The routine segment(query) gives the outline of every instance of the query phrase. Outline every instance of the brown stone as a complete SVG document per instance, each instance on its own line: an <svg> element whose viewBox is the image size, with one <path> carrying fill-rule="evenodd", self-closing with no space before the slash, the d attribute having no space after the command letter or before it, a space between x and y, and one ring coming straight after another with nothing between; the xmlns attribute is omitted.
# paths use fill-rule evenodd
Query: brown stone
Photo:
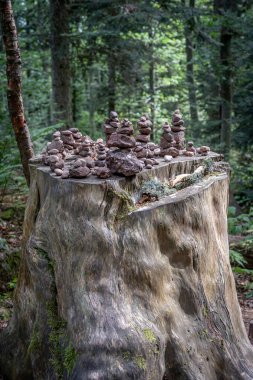
<svg viewBox="0 0 253 380"><path fill-rule="evenodd" d="M111 171L114 174L121 174L125 176L131 176L136 174L143 170L143 166L139 160L132 153L126 154L124 152L118 151L114 151L116 152L109 151L106 160L107 166Z"/></svg>
<svg viewBox="0 0 253 380"><path fill-rule="evenodd" d="M122 135L116 132L114 132L110 137L109 141L108 142L108 147L115 147L129 149L134 147L136 143L134 137L132 136Z"/></svg>
<svg viewBox="0 0 253 380"><path fill-rule="evenodd" d="M148 135L142 135L140 134L136 136L136 140L140 142L147 143L150 141L150 136Z"/></svg>
<svg viewBox="0 0 253 380"><path fill-rule="evenodd" d="M112 175L110 170L107 167L103 166L105 167L100 167L96 168L96 174L98 178L105 179L109 178Z"/></svg>

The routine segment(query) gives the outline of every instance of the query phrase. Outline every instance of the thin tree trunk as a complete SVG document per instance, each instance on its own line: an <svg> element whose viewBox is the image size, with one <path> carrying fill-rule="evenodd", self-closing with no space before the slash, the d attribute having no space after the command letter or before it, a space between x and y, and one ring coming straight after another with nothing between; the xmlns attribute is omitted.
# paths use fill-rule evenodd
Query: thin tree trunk
<svg viewBox="0 0 253 380"><path fill-rule="evenodd" d="M51 28L51 54L52 76L53 113L53 122L63 121L71 125L73 121L72 112L72 101L71 78L70 51L69 39L67 35L69 32L69 10L68 8L69 0L50 0Z"/></svg>
<svg viewBox="0 0 253 380"><path fill-rule="evenodd" d="M34 154L28 127L26 123L23 103L22 92L21 69L21 60L16 27L11 2L10 0L0 0L0 11L3 40L6 51L7 65L6 73L8 86L7 91L8 106L12 124L14 131L22 162L24 174L28 185L30 184L29 160Z"/></svg>
<svg viewBox="0 0 253 380"><path fill-rule="evenodd" d="M155 114L155 72L154 51L153 41L154 37L154 30L152 26L149 32L149 34L150 43L149 44L149 51L150 55L149 60L149 85L150 105L150 116L152 124L151 139L152 141L154 138L154 134Z"/></svg>
<svg viewBox="0 0 253 380"><path fill-rule="evenodd" d="M110 114L110 111L115 110L116 102L116 70L115 57L112 51L109 51L108 60L108 111Z"/></svg>
<svg viewBox="0 0 253 380"><path fill-rule="evenodd" d="M220 59L222 67L221 88L221 127L220 136L221 148L223 149L226 159L228 159L231 145L231 123L232 101L232 81L231 58L231 47L232 35L230 31L226 27L222 27L220 37L221 46L220 51Z"/></svg>
<svg viewBox="0 0 253 380"><path fill-rule="evenodd" d="M194 19L193 11L195 7L195 0L189 0L189 8L191 12L191 16L185 25L185 40L186 62L186 75L188 87L188 92L190 111L191 118L192 122L198 122L198 114L196 94L196 89L194 77L194 66L193 62L194 58L193 53L194 48L192 43L193 39L193 35L194 25L195 24ZM186 1L182 0L184 6Z"/></svg>
<svg viewBox="0 0 253 380"><path fill-rule="evenodd" d="M89 123L91 135L93 137L95 137L95 126L94 119L95 107L94 84L93 85L94 79L94 70L92 60L89 64L88 75L88 88L89 100L88 104L89 114Z"/></svg>
<svg viewBox="0 0 253 380"><path fill-rule="evenodd" d="M221 67L220 88L221 102L220 106L221 112L221 121L220 140L221 148L225 154L225 158L228 160L231 146L231 124L232 102L232 72L231 63L232 59L231 44L233 36L232 28L226 25L226 12L237 12L237 4L236 0L214 0L214 12L219 15L221 19L220 42L220 61Z"/></svg>

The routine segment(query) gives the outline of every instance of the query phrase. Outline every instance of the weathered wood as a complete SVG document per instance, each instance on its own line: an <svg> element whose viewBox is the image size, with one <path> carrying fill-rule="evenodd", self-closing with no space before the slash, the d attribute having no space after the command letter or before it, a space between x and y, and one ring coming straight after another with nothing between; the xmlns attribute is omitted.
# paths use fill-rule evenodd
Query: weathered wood
<svg viewBox="0 0 253 380"><path fill-rule="evenodd" d="M164 163L151 170L142 172L132 179L116 177L106 181L90 177L83 180L62 180L49 173L48 168L32 165L31 170L31 188L25 216L23 257L15 297L15 309L12 321L0 338L0 363L8 379L88 379L110 380L115 379L161 380L170 379L209 380L221 379L228 380L253 379L253 355L243 323L229 261L226 217L229 179L225 173L213 175L196 184L157 201L138 208L134 206L142 180L151 176L166 180L170 173L179 174L193 171L197 159L187 160L180 158L174 163Z"/></svg>

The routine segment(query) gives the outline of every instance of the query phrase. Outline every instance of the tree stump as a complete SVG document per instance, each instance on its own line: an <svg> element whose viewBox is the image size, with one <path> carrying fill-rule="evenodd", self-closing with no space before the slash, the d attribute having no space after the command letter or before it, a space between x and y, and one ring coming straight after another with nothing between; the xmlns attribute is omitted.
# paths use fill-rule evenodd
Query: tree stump
<svg viewBox="0 0 253 380"><path fill-rule="evenodd" d="M154 202L148 203L141 207L135 207L141 181L152 176L164 181L174 174L191 173L203 158L177 158L171 163L163 163L149 171L145 170L131 179L116 176L106 181L90 178L82 180L63 180L56 177L45 166L31 165L31 187L25 215L22 259L15 299L14 313L10 324L0 337L1 369L7 379L36 380L56 379L89 380L135 379L140 380L211 380L220 379L228 380L253 379L253 354L243 323L229 261L227 226L227 206L229 179L226 173L209 176L200 182ZM220 160L218 155L212 154L214 160Z"/></svg>

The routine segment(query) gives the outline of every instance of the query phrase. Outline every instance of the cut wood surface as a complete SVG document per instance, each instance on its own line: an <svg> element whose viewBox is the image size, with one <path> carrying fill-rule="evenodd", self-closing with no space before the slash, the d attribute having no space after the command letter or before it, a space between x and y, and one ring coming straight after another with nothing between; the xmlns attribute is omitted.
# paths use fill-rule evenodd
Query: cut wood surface
<svg viewBox="0 0 253 380"><path fill-rule="evenodd" d="M242 320L229 260L227 227L228 177L226 173L209 176L200 182L142 207L135 208L139 182L152 175L164 180L172 175L193 172L195 159L182 162L179 158L178 163L164 163L131 179L116 177L106 181L88 178L84 180L60 179L49 173L47 168L31 164L31 187L25 215L22 262L15 297L15 308L13 317L8 327L0 336L0 358L1 368L7 379L36 379L108 380L115 379L166 380L170 379L209 380L221 379L228 380L253 379L253 353Z"/></svg>

